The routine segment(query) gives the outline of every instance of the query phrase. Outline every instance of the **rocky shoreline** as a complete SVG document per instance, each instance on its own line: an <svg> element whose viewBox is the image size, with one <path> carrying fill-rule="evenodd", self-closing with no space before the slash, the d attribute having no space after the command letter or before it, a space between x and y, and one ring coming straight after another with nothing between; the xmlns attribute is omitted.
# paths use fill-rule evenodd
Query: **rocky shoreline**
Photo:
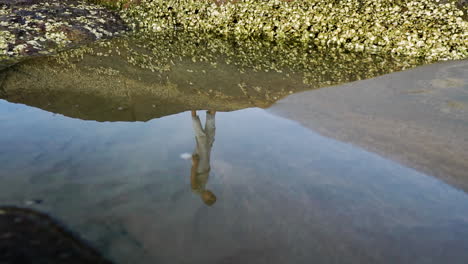
<svg viewBox="0 0 468 264"><path fill-rule="evenodd" d="M132 29L143 34L151 34L170 31L181 31L218 38L228 38L237 41L268 41L296 46L369 54L383 54L432 62L441 60L468 59L468 21L466 21L466 1L449 2L442 0L404 1L376 0L338 0L325 3L317 0L299 1L255 1L251 0L231 1L193 0L170 1L162 0L146 0L124 1L102 0L87 1L77 0L0 0L0 68L22 58L30 56L54 54L62 50L83 45L98 40L110 38Z"/></svg>
<svg viewBox="0 0 468 264"><path fill-rule="evenodd" d="M6 61L28 56L53 54L59 51L69 48L78 46L98 40L105 39L122 34L129 29L116 13L98 5L90 4L84 1L70 0L0 0L0 61Z"/></svg>
<svg viewBox="0 0 468 264"><path fill-rule="evenodd" d="M263 41L284 42L288 44L374 54L387 54L422 59L428 62L452 59L464 59L468 57L468 21L466 21L466 1L451 2L435 0L414 1L366 0L358 1L354 0L323 2L314 0L304 1L261 1L243 0L235 2L202 0L163 1L159 0L117 1L94 0L98 5L78 0L0 0L0 65L28 56L53 54L65 49L82 45L96 40L105 39L121 34L130 28L145 34L163 31L181 30L198 34L206 34L213 37L232 38L237 40L256 39ZM112 8L122 10L112 12Z"/></svg>
<svg viewBox="0 0 468 264"><path fill-rule="evenodd" d="M465 19L466 8L462 8L463 2L436 0L341 0L323 1L319 0L287 1L278 0L264 1L248 0L228 1L220 6L211 0L140 0L138 4L122 10L121 16L134 29L145 32L158 32L175 30L212 35L218 37L239 40L263 40L291 45L300 45L306 47L339 50L343 52L355 52L369 54L391 54L398 57L420 58L430 62L442 60L468 59L468 23Z"/></svg>

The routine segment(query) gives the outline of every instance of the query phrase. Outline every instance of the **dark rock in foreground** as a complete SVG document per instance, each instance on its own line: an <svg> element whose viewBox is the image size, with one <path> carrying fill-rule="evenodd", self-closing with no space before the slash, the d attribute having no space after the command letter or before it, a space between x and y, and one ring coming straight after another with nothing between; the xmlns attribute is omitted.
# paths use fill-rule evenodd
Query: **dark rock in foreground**
<svg viewBox="0 0 468 264"><path fill-rule="evenodd" d="M75 263L86 264L108 264L112 263L101 257L99 253L87 245L81 240L64 228L49 216L31 209L4 206L0 208L0 263L20 264L29 263L48 263L53 264L64 263L71 264Z"/></svg>

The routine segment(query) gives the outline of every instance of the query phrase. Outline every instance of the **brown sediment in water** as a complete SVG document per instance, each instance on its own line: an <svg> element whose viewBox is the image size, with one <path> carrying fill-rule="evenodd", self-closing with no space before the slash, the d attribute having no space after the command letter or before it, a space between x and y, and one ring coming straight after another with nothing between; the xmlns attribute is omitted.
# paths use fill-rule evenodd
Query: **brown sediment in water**
<svg viewBox="0 0 468 264"><path fill-rule="evenodd" d="M230 111L253 107L269 107L275 100L289 94L288 86L292 83L277 77L267 80L274 88L266 95L245 91L239 88L237 80L231 72L219 71L209 72L201 76L211 75L213 81L225 79L224 83L219 87L199 77L185 76L187 70L193 68L182 65L177 70L166 75L171 81L159 77L150 71L144 71L132 76L130 72L113 75L106 74L93 67L79 67L75 69L65 69L58 65L47 65L47 60L38 60L30 64L20 64L0 73L0 78L2 85L0 92L0 98L13 102L25 104L70 117L86 120L107 121L145 121L194 109L216 109L220 111ZM210 91L188 83L196 80L204 80L206 85L213 87ZM252 80L249 84L255 86L256 81L262 84L270 75L262 73L256 75L261 81ZM298 85L304 89L308 89L298 80ZM89 57L88 62L100 62Z"/></svg>

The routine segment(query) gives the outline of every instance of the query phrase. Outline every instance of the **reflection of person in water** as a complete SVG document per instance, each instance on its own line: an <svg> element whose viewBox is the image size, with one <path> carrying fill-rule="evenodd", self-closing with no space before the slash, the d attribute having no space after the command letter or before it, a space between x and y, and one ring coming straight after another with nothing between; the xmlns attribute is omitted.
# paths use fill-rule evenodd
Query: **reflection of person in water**
<svg viewBox="0 0 468 264"><path fill-rule="evenodd" d="M206 189L206 184L208 180L210 171L210 157L212 146L214 142L215 132L215 116L216 112L211 110L206 112L206 119L205 128L202 127L200 119L197 115L196 111L192 111L192 119L196 140L196 148L192 156L191 181L191 185L193 192L198 193L206 205L213 205L216 201L216 196L211 191Z"/></svg>

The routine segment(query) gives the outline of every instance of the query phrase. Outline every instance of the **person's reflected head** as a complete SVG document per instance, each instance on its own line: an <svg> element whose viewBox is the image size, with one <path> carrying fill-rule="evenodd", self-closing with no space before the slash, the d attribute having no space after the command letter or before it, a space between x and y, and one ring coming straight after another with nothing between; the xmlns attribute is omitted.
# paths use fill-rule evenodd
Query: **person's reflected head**
<svg viewBox="0 0 468 264"><path fill-rule="evenodd" d="M201 195L201 197L204 203L209 206L213 205L216 201L217 199L215 195L209 190L204 190Z"/></svg>

